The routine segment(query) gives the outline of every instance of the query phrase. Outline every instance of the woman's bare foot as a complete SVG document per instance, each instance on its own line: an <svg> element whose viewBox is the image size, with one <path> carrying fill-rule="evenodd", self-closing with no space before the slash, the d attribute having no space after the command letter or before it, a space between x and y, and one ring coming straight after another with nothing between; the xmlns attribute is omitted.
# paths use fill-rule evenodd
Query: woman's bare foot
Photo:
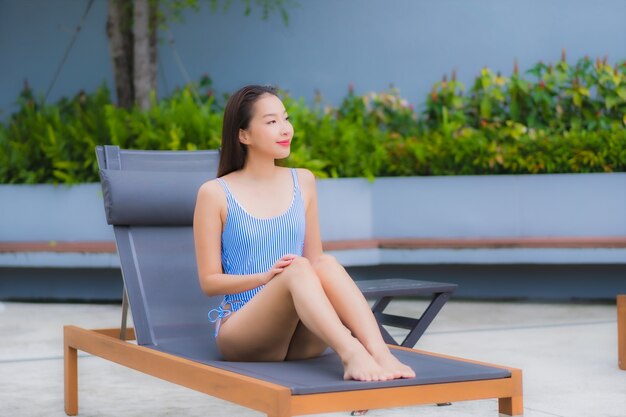
<svg viewBox="0 0 626 417"><path fill-rule="evenodd" d="M363 346L358 343L353 352L349 354L346 358L342 360L344 368L344 380L370 381L384 381L394 379L393 374L381 366L367 351Z"/></svg>
<svg viewBox="0 0 626 417"><path fill-rule="evenodd" d="M388 349L387 351L373 357L379 365L380 365L382 369L392 374L394 379L403 378L414 378L416 375L413 369L399 361Z"/></svg>

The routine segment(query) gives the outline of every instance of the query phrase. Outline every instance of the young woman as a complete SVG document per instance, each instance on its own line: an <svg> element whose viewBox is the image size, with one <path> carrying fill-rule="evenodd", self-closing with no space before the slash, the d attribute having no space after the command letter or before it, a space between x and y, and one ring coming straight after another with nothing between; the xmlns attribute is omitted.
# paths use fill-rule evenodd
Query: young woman
<svg viewBox="0 0 626 417"><path fill-rule="evenodd" d="M329 346L337 352L344 366L344 378L365 381L374 381L415 377L413 370L400 362L392 355L383 340L374 317L364 297L345 270L333 257L322 253L314 175L307 170L278 167L274 161L288 157L294 132L283 104L271 87L247 86L233 94L228 101L225 109L218 179L207 182L199 189L194 216L194 235L200 283L204 292L209 295L226 294L220 307L209 312L209 319L216 322L216 342L224 358L233 361L282 361L317 357Z"/></svg>

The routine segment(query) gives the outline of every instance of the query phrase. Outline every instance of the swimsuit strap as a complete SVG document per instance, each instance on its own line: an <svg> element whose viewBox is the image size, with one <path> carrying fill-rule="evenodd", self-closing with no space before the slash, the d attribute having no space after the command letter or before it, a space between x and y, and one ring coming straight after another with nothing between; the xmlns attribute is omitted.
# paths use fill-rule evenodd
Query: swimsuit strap
<svg viewBox="0 0 626 417"><path fill-rule="evenodd" d="M299 184L298 180L297 171L295 168L291 168L292 177L294 186L294 191L299 191Z"/></svg>
<svg viewBox="0 0 626 417"><path fill-rule="evenodd" d="M216 178L217 180L221 185L227 195L228 198L234 198L226 182L221 178Z"/></svg>

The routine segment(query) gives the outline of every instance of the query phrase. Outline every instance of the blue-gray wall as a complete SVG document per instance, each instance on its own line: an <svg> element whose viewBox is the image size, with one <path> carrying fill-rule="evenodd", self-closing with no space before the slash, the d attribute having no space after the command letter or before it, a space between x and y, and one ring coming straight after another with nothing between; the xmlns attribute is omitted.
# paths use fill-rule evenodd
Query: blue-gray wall
<svg viewBox="0 0 626 417"><path fill-rule="evenodd" d="M229 12L212 14L206 6L199 14L188 13L185 24L172 24L172 33L180 56L193 81L205 73L210 74L218 91L231 91L247 83L272 83L290 90L292 94L310 99L317 87L328 102L337 103L352 82L358 93L385 90L392 82L405 98L419 106L432 84L455 67L462 81L469 83L484 65L509 75L514 58L524 70L541 60L554 62L559 59L562 47L567 50L570 63L588 54L592 58L608 55L611 64L626 57L626 0L389 0L299 0L300 6L290 10L290 26L284 27L278 14L263 22L257 11L248 17L243 16L241 2L236 0ZM0 107L7 116L25 78L39 93L46 91L88 0L0 0ZM96 0L67 62L50 96L51 101L82 89L92 90L104 80L112 87L112 78L105 33L107 0ZM164 41L160 51L162 71L159 82L161 93L185 82L176 63L171 45Z"/></svg>

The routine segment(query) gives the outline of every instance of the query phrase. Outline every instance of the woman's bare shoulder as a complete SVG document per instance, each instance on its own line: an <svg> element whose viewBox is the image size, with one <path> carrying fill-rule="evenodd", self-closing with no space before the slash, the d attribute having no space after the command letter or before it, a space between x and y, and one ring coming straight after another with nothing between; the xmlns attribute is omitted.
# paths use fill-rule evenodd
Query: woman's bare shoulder
<svg viewBox="0 0 626 417"><path fill-rule="evenodd" d="M217 202L221 202L225 200L224 192L222 187L219 183L217 179L213 179L207 181L201 185L198 191L197 197L198 201Z"/></svg>
<svg viewBox="0 0 626 417"><path fill-rule="evenodd" d="M304 168L297 168L296 170L298 177L298 178L302 184L306 186L315 187L315 177L313 173L309 170Z"/></svg>
<svg viewBox="0 0 626 417"><path fill-rule="evenodd" d="M203 193L204 194L208 193L212 193L221 189L221 187L217 179L215 178L205 182L201 185L199 189L199 193Z"/></svg>

